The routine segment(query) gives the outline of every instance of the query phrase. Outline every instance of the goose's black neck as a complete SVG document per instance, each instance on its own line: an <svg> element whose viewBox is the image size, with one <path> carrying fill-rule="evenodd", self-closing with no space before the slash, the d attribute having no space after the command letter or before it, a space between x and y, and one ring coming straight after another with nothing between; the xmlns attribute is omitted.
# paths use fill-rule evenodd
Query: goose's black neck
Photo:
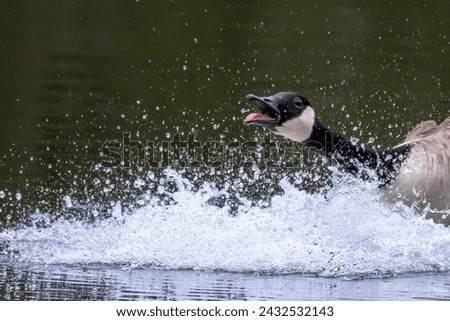
<svg viewBox="0 0 450 321"><path fill-rule="evenodd" d="M375 173L380 183L380 186L384 186L390 183L398 173L401 163L405 159L410 148L407 144L393 149L378 151L368 150L360 146L354 144L350 141L335 133L323 125L316 119L311 136L305 143L306 147L314 149L320 152L330 159L334 160L342 167L349 172L365 179L371 179L374 175L371 173Z"/></svg>

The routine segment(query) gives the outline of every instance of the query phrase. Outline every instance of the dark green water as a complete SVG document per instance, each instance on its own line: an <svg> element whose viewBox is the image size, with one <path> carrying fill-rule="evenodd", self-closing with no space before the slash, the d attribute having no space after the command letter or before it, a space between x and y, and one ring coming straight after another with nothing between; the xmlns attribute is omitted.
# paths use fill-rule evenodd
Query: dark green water
<svg viewBox="0 0 450 321"><path fill-rule="evenodd" d="M106 197L99 187L91 182L96 174L104 185L105 173L93 173L92 167L102 162L101 149L104 143L111 140L122 141L123 133L129 132L132 140L161 142L170 140L178 132L185 141L190 132L200 141L262 140L262 130L242 126L243 110L251 110L243 101L247 93L267 94L287 90L298 91L310 98L323 122L350 136L360 137L362 141L386 147L399 143L416 123L431 118L441 121L447 116L450 90L448 82L449 69L450 25L446 15L448 5L442 2L430 4L417 1L376 2L324 1L317 3L237 1L214 3L199 1L194 5L184 1L155 1L149 2L95 1L41 2L5 1L1 4L0 108L3 116L1 130L0 189L7 195L1 200L2 224L13 224L32 209L53 210L65 195L87 189L81 197L87 202L90 196L100 202ZM134 162L129 170L135 171L138 164ZM20 201L15 198L16 192L21 194ZM118 176L126 174L117 169Z"/></svg>
<svg viewBox="0 0 450 321"><path fill-rule="evenodd" d="M297 185L309 191L319 190L329 183L322 167L298 162L293 166L242 165L247 158L238 151L230 165L223 149L230 144L260 143L269 138L277 142L283 141L258 128L244 126L242 120L252 108L244 101L245 94L269 95L279 91L299 91L311 101L323 123L371 147L389 147L401 142L416 124L426 119L444 120L450 112L450 19L450 3L414 1L219 1L11 1L0 2L0 110L2 114L0 136L0 232L21 224L45 226L57 219L97 222L112 216L118 203L128 214L147 204L151 195L156 194L162 204L171 205L177 188L165 178L163 170L168 166L187 178L197 190L205 181L229 188L228 198L215 197L209 204L229 207L232 215L240 212L236 194L243 195L264 208L272 196L283 194L277 183L284 176L294 181L297 171L313 173ZM155 144L155 158L162 164L139 163L137 147L131 150L128 163L110 169L105 162L113 160L102 154L104 143L116 141L118 152L123 153L124 135L144 145ZM177 157L172 150L165 163L161 148L177 140L189 141L190 137L203 147L202 152ZM35 295L28 296L25 292L13 296L24 299L45 299L50 297ZM21 267L8 269L5 262L3 272L18 275ZM12 278L0 278L0 289ZM0 298L12 298L3 289ZM19 283L28 284L35 282L19 278ZM213 148L206 160L205 147ZM119 294L108 298L125 298ZM233 184L241 178L239 187Z"/></svg>

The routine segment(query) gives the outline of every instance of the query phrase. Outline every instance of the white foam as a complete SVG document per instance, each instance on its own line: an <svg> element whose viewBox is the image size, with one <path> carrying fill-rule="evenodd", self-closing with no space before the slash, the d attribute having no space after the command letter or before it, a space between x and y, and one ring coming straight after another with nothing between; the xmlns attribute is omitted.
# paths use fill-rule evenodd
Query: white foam
<svg viewBox="0 0 450 321"><path fill-rule="evenodd" d="M28 262L55 264L78 264L101 263L131 266L152 266L176 269L222 270L239 272L246 271L261 273L305 273L325 276L383 274L450 270L450 229L426 220L401 204L391 205L380 203L377 188L369 184L355 181L345 184L335 178L335 186L326 195L306 193L295 188L284 179L281 183L285 195L273 197L269 208L254 207L245 198L236 216L230 215L227 207L221 208L208 204L207 200L219 192L208 184L196 192L183 188L172 194L175 205L161 205L155 202L135 210L130 214L124 214L119 203L115 208L111 217L94 223L60 220L45 228L29 227L17 230L6 230L0 234L0 241L8 243L11 253L20 253L19 259Z"/></svg>

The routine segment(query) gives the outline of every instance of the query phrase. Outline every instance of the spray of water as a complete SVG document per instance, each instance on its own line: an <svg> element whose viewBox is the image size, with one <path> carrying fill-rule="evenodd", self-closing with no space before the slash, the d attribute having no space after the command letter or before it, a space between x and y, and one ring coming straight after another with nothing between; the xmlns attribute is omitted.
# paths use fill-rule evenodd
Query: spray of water
<svg viewBox="0 0 450 321"><path fill-rule="evenodd" d="M401 273L450 270L450 233L446 227L432 223L402 204L385 204L379 201L380 196L375 184L360 181L338 173L331 175L332 187L321 193L307 192L297 187L296 182L306 179L306 175L298 175L295 180L284 177L277 184L281 192L273 193L262 202L229 191L243 182L218 185L211 182L188 179L175 170L167 170L155 185L152 172L135 182L138 186L153 186L135 198L137 206L131 208L118 201L113 204L108 216L90 221L60 217L54 221L55 213L40 213L33 216L34 224L1 232L0 239L4 254L20 261L53 264L112 264L127 267L148 267L178 269L219 270L237 272L276 273L299 273L324 276L361 275L383 275ZM70 208L77 205L69 194L61 200ZM79 210L87 212L94 210L86 207Z"/></svg>

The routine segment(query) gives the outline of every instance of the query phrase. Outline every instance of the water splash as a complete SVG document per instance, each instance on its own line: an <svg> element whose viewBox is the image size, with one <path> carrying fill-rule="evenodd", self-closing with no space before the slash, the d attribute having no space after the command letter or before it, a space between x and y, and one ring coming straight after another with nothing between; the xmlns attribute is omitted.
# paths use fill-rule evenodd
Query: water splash
<svg viewBox="0 0 450 321"><path fill-rule="evenodd" d="M263 206L244 197L238 197L239 208L230 216L230 204L225 203L220 207L211 204L210 199L219 195L230 196L227 189L222 189L206 181L197 189L194 182L173 171L169 171L172 183L177 187L163 193L170 194L171 202L161 202L160 192L147 193L143 205L132 210L125 210L120 202L116 202L109 217L91 222L61 218L53 222L51 213L34 215L33 219L39 222L47 220L47 224L37 224L33 226L6 230L0 233L0 244L4 244L4 252L21 261L54 264L81 264L102 263L136 267L145 266L175 269L220 270L238 272L273 273L301 273L324 276L361 275L381 275L401 273L450 270L450 236L449 229L426 220L402 204L382 204L377 189L373 184L335 175L332 180L335 185L325 193L308 193L295 187L286 177L279 184L283 193L270 197L270 206ZM143 181L134 182L141 186Z"/></svg>

